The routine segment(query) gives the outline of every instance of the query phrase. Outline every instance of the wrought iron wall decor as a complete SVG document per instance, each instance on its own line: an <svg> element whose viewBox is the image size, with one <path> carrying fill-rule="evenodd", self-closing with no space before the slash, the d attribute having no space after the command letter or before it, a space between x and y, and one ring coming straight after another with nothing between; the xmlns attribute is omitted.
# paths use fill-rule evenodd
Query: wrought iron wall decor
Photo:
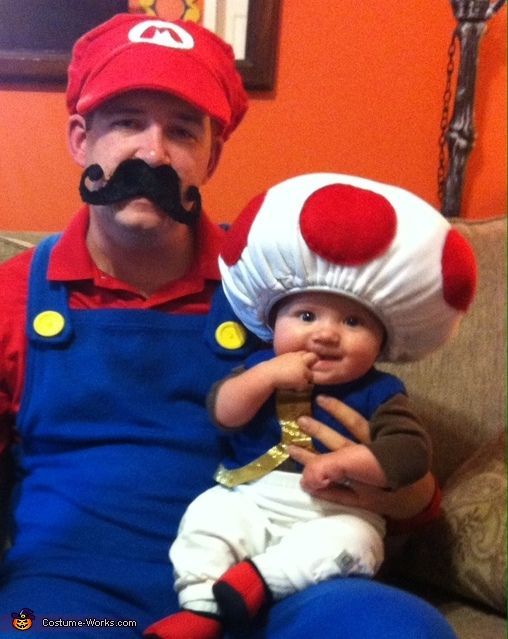
<svg viewBox="0 0 508 639"><path fill-rule="evenodd" d="M453 11L458 24L453 34L448 54L447 80L445 90L441 129L438 175L438 190L443 216L450 217L460 215L462 194L466 163L475 141L474 118L474 106L476 73L480 41L488 22L505 4L507 0L451 0ZM449 112L452 93L452 78L454 70L454 62L457 40L460 46L460 61L456 86L453 113L449 121Z"/></svg>

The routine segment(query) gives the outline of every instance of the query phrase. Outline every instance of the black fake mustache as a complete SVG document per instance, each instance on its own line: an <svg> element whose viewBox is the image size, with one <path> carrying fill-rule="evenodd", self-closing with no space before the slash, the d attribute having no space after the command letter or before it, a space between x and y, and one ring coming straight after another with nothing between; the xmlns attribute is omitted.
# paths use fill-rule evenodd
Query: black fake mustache
<svg viewBox="0 0 508 639"><path fill-rule="evenodd" d="M182 206L180 195L180 179L174 169L167 165L152 167L140 159L128 159L119 164L114 172L104 185L96 189L88 189L87 181L96 182L104 179L104 172L99 164L92 164L85 169L80 180L79 191L83 201L92 205L107 205L138 197L145 197L153 202L159 208L176 221L190 226L195 224L198 220L201 212L201 198L198 188L193 186L189 187L185 195L186 200L193 203L189 211Z"/></svg>

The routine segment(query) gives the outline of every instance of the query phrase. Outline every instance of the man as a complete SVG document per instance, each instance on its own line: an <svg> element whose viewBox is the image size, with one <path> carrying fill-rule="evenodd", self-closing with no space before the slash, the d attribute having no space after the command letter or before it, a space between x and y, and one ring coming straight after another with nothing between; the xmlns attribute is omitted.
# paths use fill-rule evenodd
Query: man
<svg viewBox="0 0 508 639"><path fill-rule="evenodd" d="M167 553L183 511L194 496L210 484L221 452L206 416L204 399L212 382L221 377L257 345L253 337L243 333L218 288L217 257L224 233L200 213L199 188L213 175L224 143L246 112L246 99L230 48L212 34L192 23L165 23L131 15L118 15L81 38L74 48L67 93L70 155L84 170L80 191L86 203L60 238L53 238L34 253L20 255L0 268L0 414L2 439L12 446L17 471L12 500L12 546L1 564L0 629L2 636L15 636L10 617L29 605L34 617L32 627L40 634L57 626L62 637L138 637L151 622L177 609ZM382 602L382 616L358 625L359 636L413 636L452 637L447 626L435 612L416 598L376 585L353 580L346 585L326 584L274 607L262 636L295 638L309 626L327 636L338 636L371 601ZM341 615L333 611L333 603L341 598Z"/></svg>

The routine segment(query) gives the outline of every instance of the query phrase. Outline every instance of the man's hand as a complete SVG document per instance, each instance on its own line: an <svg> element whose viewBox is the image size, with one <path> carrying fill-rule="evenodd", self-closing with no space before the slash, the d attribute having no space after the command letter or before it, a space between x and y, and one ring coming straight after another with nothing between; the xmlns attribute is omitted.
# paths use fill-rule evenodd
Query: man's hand
<svg viewBox="0 0 508 639"><path fill-rule="evenodd" d="M431 503L436 487L436 482L432 474L428 473L420 480L411 485L392 492L348 478L345 484L329 483L328 486L312 491L315 496L347 506L363 508L392 518L402 520L411 518L421 513ZM370 442L369 422L358 413L335 398L320 395L316 400L319 405L336 419L356 437L360 444L351 441L324 424L310 417L300 417L298 423L302 431L321 442L325 447L332 451L348 447L356 447ZM305 466L314 463L319 455L305 449L293 446L291 450L291 457Z"/></svg>

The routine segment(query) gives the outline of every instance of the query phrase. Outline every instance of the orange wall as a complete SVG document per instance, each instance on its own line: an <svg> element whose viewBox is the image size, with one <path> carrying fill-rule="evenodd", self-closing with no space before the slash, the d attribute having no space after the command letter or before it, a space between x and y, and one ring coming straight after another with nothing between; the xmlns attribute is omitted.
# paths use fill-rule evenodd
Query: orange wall
<svg viewBox="0 0 508 639"><path fill-rule="evenodd" d="M243 124L226 146L218 173L204 191L206 208L218 219L231 220L248 199L271 184L297 173L324 170L358 174L407 187L437 206L436 183L439 131L448 47L455 23L449 2L421 0L366 2L349 0L333 3L283 1L276 87L272 93L252 95L251 107ZM79 173L67 154L65 134L66 115L63 92L0 85L0 193L0 229L56 230L63 227L79 203L77 188ZM468 163L462 214L470 218L506 214L506 6L491 21L480 46L475 113L477 141Z"/></svg>

